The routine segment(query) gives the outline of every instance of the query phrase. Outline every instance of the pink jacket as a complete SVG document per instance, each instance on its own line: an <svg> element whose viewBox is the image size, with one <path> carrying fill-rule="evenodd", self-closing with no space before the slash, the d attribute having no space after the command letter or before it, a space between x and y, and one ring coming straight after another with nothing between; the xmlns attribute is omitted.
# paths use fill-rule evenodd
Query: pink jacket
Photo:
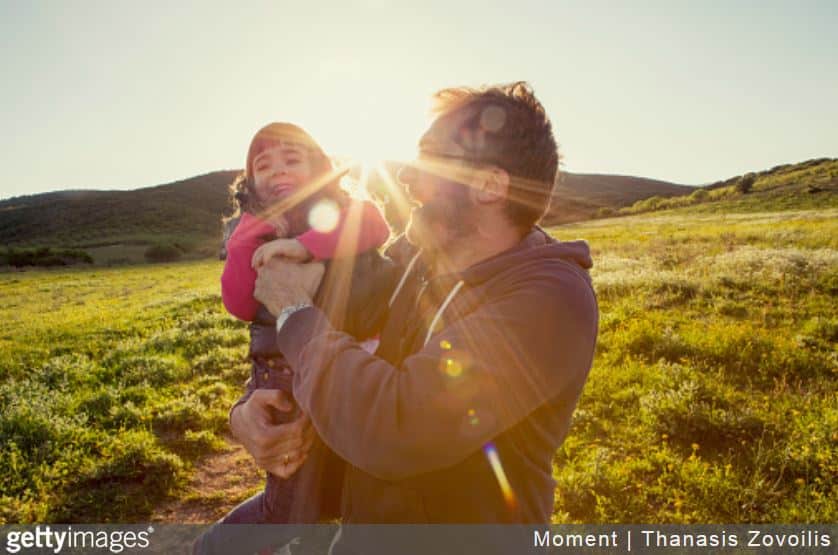
<svg viewBox="0 0 838 555"><path fill-rule="evenodd" d="M222 300L229 313L244 321L251 321L255 315L259 305L253 294L257 273L251 266L252 256L256 249L264 243L263 237L274 233L275 229L268 223L248 213L244 213L239 223L227 243L227 258L221 278ZM324 260L347 255L353 256L383 244L389 236L389 229L383 217L375 204L368 201L352 200L346 208L341 211L338 223L334 230L327 232L309 230L296 237L316 260ZM338 247L347 220L360 218L357 241L353 252L337 253Z"/></svg>

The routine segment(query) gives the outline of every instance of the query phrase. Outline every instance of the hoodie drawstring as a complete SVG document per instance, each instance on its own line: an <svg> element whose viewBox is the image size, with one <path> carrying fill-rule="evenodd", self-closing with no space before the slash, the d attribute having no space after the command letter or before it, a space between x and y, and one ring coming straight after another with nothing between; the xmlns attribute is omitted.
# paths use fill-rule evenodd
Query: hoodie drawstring
<svg viewBox="0 0 838 555"><path fill-rule="evenodd" d="M415 264L419 258L421 254L421 250L419 250L410 261L398 284L397 285L388 302L388 306L391 308L398 294L401 290L405 283L408 276L411 272Z"/></svg>
<svg viewBox="0 0 838 555"><path fill-rule="evenodd" d="M433 334L433 331L443 313L464 284L464 280L460 280L454 286L436 313L430 325L422 347L426 346ZM388 302L388 306L391 307L406 281L421 254L421 250L416 253L407 266Z"/></svg>
<svg viewBox="0 0 838 555"><path fill-rule="evenodd" d="M427 345L442 314L465 283L460 279L452 289L436 313L430 325L423 344L423 347Z"/></svg>

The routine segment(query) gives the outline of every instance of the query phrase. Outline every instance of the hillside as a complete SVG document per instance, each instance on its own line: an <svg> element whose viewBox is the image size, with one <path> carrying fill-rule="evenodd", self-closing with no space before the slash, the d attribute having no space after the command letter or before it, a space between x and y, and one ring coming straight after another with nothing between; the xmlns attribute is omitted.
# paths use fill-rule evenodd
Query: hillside
<svg viewBox="0 0 838 555"><path fill-rule="evenodd" d="M556 186L550 211L545 218L545 223L550 225L590 219L601 213L603 209L616 209L632 205L636 201L655 196L662 198L691 194L695 187L670 183L665 181L629 176L594 174L578 174L563 172Z"/></svg>
<svg viewBox="0 0 838 555"><path fill-rule="evenodd" d="M18 197L0 202L0 235L5 246L43 246L87 248L119 244L147 244L160 240L180 240L195 249L220 235L219 220L228 203L227 189L237 171L218 171L172 183L130 191L68 191Z"/></svg>
<svg viewBox="0 0 838 555"><path fill-rule="evenodd" d="M214 172L167 184L130 191L66 191L19 197L0 201L0 235L4 248L51 247L55 249L82 249L98 263L141 262L149 244L174 244L189 257L215 256L221 236L220 219L229 208L228 186L237 172L232 170ZM657 210L689 207L689 211L711 211L748 212L762 210L783 210L838 206L838 159L823 158L794 164L786 164L763 171L734 177L703 187L693 187L638 177L563 172L543 224L554 225L614 215L625 215ZM389 194L386 178L374 173L370 176L369 190L386 200ZM387 216L397 230L401 225L393 201L384 208ZM386 164L387 177L394 181L399 165ZM751 184L743 188L743 180Z"/></svg>
<svg viewBox="0 0 838 555"><path fill-rule="evenodd" d="M543 225L555 225L591 219L596 217L604 210L612 212L631 205L639 200L654 196L663 198L691 193L695 187L640 177L598 174L579 174L562 171L555 187L550 209L543 219ZM386 199L389 195L386 179L374 173L369 178L369 190ZM384 167L390 180L395 182L401 164L389 162ZM387 216L389 220L397 220L397 215L389 210ZM395 222L395 227L400 227L400 222ZM357 173L353 176L359 178Z"/></svg>
<svg viewBox="0 0 838 555"><path fill-rule="evenodd" d="M155 243L178 243L194 254L209 256L216 254L220 233L220 218L229 208L228 187L237 170L214 172L167 184L130 191L65 191L18 197L0 201L0 235L4 247L28 247L81 248L92 253L97 262L137 259L147 245ZM691 188L665 182L631 177L566 173L557 187L556 200L546 222L552 224L590 219L603 207L619 208L653 195L670 196ZM383 193L388 190L382 176L373 175L370 179L370 189ZM399 166L390 164L386 168L394 180ZM396 220L396 214L388 213L389 219ZM122 256L131 250L135 256ZM393 221L395 227L400 227L399 222Z"/></svg>
<svg viewBox="0 0 838 555"><path fill-rule="evenodd" d="M749 212L830 208L838 207L838 159L820 158L797 163L780 165L764 171L735 176L694 190L688 195L666 198L659 195L649 197L613 213L623 215L673 209L682 209L691 212Z"/></svg>

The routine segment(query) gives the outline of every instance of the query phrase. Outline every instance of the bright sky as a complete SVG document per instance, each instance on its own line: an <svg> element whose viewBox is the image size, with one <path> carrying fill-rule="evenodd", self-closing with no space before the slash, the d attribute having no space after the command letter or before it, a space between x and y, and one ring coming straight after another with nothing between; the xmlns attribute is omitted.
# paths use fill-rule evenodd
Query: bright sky
<svg viewBox="0 0 838 555"><path fill-rule="evenodd" d="M302 124L331 154L373 158L409 158L425 125L430 92L446 86L529 80L550 114L564 155L566 171L627 174L697 185L749 171L820 156L838 156L838 11L833 0L818 2L671 1L579 2L514 0L465 2L439 1L235 2L16 1L0 0L0 122L1 198L59 189L129 189L156 185L220 169L241 168L251 135L268 121L281 120Z"/></svg>

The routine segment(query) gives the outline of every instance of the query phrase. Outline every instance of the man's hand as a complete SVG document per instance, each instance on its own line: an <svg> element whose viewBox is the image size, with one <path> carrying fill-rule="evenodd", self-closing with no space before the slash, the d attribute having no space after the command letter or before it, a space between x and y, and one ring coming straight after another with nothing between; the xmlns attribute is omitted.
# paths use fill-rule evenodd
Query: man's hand
<svg viewBox="0 0 838 555"><path fill-rule="evenodd" d="M284 391L256 389L247 401L233 410L230 420L231 428L234 436L252 456L259 467L281 478L288 478L296 472L305 460L315 438L315 433L307 416L303 415L295 421L283 424L274 424L272 412L276 410L290 412L295 407Z"/></svg>
<svg viewBox="0 0 838 555"><path fill-rule="evenodd" d="M275 317L283 308L300 304L310 303L321 282L325 269L323 263L311 263L301 264L279 259L271 259L259 268L254 293L254 298L266 306Z"/></svg>

